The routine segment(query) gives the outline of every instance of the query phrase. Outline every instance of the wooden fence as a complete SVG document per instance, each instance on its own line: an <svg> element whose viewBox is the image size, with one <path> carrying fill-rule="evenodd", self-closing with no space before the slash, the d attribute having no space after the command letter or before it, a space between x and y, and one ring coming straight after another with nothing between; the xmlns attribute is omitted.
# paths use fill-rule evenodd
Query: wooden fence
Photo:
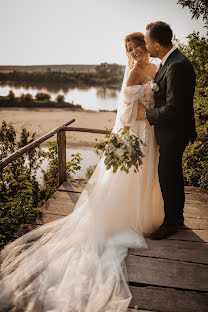
<svg viewBox="0 0 208 312"><path fill-rule="evenodd" d="M13 161L17 160L19 157L35 148L48 139L57 134L58 154L58 170L59 186L63 184L66 180L66 131L73 131L93 133L104 134L109 134L112 132L109 130L104 130L87 128L71 127L67 127L75 121L75 119L73 119L56 128L44 135L38 139L21 148L7 157L2 160L0 160L0 170L1 170ZM197 138L196 141L208 142L208 138Z"/></svg>
<svg viewBox="0 0 208 312"><path fill-rule="evenodd" d="M69 127L68 126L73 123L76 119L73 119L56 128L49 132L38 139L21 148L2 160L0 160L0 170L1 170L9 164L14 161L18 159L19 157L35 148L48 139L57 134L58 154L58 172L59 186L65 182L66 180L66 131L70 131L87 132L89 133L108 134L112 132L108 130L93 129L89 128Z"/></svg>

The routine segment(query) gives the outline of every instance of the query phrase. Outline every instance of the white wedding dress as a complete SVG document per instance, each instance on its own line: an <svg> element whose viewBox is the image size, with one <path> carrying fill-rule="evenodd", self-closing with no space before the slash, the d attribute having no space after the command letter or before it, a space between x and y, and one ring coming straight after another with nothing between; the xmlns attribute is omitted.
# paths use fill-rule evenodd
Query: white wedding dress
<svg viewBox="0 0 208 312"><path fill-rule="evenodd" d="M158 147L155 140L154 129L147 121L140 121L136 120L138 100L147 107L153 107L154 101L150 82L145 84L126 87L123 83L116 121L112 132L118 132L121 126L130 125L130 131L146 142L146 146L142 147L145 155L142 166L137 174L131 167L128 174L119 170L115 174L110 170L106 170L102 157L79 199L74 210L70 215L39 227L26 234L7 245L1 252L2 263L1 270L0 293L0 311L53 312L126 312L132 297L128 285L128 277L124 261L129 248L148 248L143 235L151 232L161 224L164 217L163 202L159 184L157 171L158 163ZM128 68L124 76L128 77Z"/></svg>

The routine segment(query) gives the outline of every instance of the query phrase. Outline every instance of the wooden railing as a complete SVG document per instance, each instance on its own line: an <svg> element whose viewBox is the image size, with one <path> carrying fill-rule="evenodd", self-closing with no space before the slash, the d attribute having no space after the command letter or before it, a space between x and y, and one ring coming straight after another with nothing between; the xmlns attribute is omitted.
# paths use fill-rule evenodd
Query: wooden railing
<svg viewBox="0 0 208 312"><path fill-rule="evenodd" d="M64 184L62 183L66 181L66 135L65 131L71 131L86 132L90 133L107 134L111 133L111 131L107 130L103 130L87 128L85 128L69 127L65 126L61 128L61 130L57 133L58 153L58 159L59 159L58 163L59 169L58 167L59 177L59 185Z"/></svg>
<svg viewBox="0 0 208 312"><path fill-rule="evenodd" d="M56 128L44 135L38 139L21 148L7 157L2 160L0 160L0 170L1 170L9 164L14 161L18 159L19 157L35 148L48 139L57 134L58 156L58 175L59 185L64 184L62 183L66 181L66 136L65 132L68 131L73 131L103 134L108 134L112 132L108 130L106 130L92 129L88 128L66 127L71 124L76 120L74 119L71 120Z"/></svg>
<svg viewBox="0 0 208 312"><path fill-rule="evenodd" d="M74 119L71 120L58 127L36 140L21 148L15 152L4 159L0 161L0 170L1 170L13 161L17 160L19 157L28 152L56 134L57 134L58 156L58 175L59 185L63 184L66 180L66 131L73 131L93 133L104 134L109 134L112 132L109 130L104 130L87 128L69 127L67 127L75 121L76 120ZM197 138L196 141L208 142L208 138Z"/></svg>

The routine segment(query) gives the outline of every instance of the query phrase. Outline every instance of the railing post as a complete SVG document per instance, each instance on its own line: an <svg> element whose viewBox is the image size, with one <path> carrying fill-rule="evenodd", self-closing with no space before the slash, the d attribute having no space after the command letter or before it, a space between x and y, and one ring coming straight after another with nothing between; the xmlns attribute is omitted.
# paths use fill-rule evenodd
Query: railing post
<svg viewBox="0 0 208 312"><path fill-rule="evenodd" d="M66 136L65 131L59 131L57 134L58 153L58 174L59 186L63 184L66 180Z"/></svg>

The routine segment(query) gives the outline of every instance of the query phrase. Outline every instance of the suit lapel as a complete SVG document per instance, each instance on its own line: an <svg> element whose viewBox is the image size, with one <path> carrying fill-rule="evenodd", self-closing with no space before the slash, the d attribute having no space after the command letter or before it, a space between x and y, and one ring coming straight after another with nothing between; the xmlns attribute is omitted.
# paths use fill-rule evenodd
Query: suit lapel
<svg viewBox="0 0 208 312"><path fill-rule="evenodd" d="M155 80L156 83L158 83L164 75L166 72L169 66L173 60L176 54L178 54L180 51L177 49L173 51L169 56L165 63L157 73L154 80Z"/></svg>

